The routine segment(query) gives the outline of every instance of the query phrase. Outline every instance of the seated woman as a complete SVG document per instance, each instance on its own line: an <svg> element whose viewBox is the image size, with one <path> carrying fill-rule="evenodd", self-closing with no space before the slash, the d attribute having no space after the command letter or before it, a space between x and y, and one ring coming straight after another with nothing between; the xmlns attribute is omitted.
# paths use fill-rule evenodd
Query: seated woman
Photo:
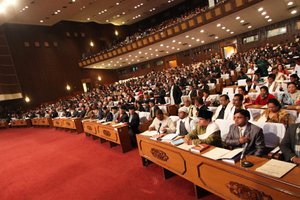
<svg viewBox="0 0 300 200"><path fill-rule="evenodd" d="M220 130L217 124L211 120L212 118L213 112L204 110L198 113L198 115L199 121L194 130L193 130L185 136L185 142L189 144L192 144L197 145L203 143L204 143L215 146L222 146L222 143Z"/></svg>
<svg viewBox="0 0 300 200"><path fill-rule="evenodd" d="M262 86L260 89L260 94L259 94L254 102L255 105L266 105L269 100L271 99L275 99L275 96L271 94L269 94L269 91L267 86Z"/></svg>
<svg viewBox="0 0 300 200"><path fill-rule="evenodd" d="M283 105L291 105L300 104L299 99L298 101L300 94L300 93L297 89L297 87L295 83L291 82L289 83L288 84L287 91L288 89L288 91L280 95L279 96L279 101L281 101Z"/></svg>
<svg viewBox="0 0 300 200"><path fill-rule="evenodd" d="M280 102L276 99L270 99L267 104L268 108L259 116L257 117L256 121L260 122L264 122L281 123L287 126L294 123L295 123L295 119L291 116L290 115L286 110L283 110L282 111Z"/></svg>
<svg viewBox="0 0 300 200"><path fill-rule="evenodd" d="M246 90L245 86L239 86L238 89L238 93L243 95L244 97L243 104L246 109L247 107L248 106L252 104L252 100L250 96L249 96L247 91Z"/></svg>

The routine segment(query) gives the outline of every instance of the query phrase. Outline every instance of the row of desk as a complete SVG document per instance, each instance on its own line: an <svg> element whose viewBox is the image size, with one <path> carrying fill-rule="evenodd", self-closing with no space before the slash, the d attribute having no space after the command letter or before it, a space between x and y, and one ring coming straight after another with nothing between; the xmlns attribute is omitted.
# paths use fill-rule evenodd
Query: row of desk
<svg viewBox="0 0 300 200"><path fill-rule="evenodd" d="M225 199L241 199L248 200L269 199L267 200L277 199L281 200L286 199L292 200L300 199L300 167L296 167L291 171L281 178L276 178L256 172L255 169L268 161L268 159L251 156L246 157L248 161L254 162L254 166L250 168L242 168L239 163L233 165L220 161L216 161L188 151L169 144L152 140L149 137L141 135L137 135L138 147L139 153L142 159L143 165L146 166L151 162L155 163L163 168L164 176L166 179L175 174L186 179L194 184L195 193L198 198L203 194L204 190L208 191ZM205 152L214 147L211 147Z"/></svg>
<svg viewBox="0 0 300 200"><path fill-rule="evenodd" d="M115 146L116 145L120 145L123 153L127 152L132 149L132 147L130 139L128 125L124 124L118 125L111 123L106 125L99 123L98 124L96 120L87 120L83 121L83 126L84 132L88 135L86 136L92 135L95 139L99 138L101 143L108 141L111 147Z"/></svg>

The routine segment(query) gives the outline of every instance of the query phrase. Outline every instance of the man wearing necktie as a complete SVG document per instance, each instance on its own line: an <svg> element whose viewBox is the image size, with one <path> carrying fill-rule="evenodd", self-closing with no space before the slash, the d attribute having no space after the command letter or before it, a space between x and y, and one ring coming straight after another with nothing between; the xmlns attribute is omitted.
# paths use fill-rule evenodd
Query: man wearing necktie
<svg viewBox="0 0 300 200"><path fill-rule="evenodd" d="M232 124L229 129L229 132L225 140L225 144L230 147L232 148L236 148L243 147L247 142L248 144L245 154L247 155L251 155L260 156L264 155L265 144L263 132L261 128L249 122L250 116L250 114L248 110L240 109L235 112L234 117L235 124Z"/></svg>

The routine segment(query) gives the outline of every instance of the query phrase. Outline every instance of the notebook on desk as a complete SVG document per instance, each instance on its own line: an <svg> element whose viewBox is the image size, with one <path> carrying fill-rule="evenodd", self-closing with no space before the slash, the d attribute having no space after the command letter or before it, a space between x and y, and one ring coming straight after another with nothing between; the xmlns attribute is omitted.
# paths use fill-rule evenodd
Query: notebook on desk
<svg viewBox="0 0 300 200"><path fill-rule="evenodd" d="M278 178L280 178L284 176L286 174L296 166L296 164L282 161L273 159L270 160L265 163L265 164L260 167L258 167L255 171L271 176Z"/></svg>

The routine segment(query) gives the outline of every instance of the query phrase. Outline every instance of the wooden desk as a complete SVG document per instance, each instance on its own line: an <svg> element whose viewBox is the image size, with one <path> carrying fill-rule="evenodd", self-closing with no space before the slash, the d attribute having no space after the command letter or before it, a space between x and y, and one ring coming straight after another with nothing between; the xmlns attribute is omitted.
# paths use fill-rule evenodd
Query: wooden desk
<svg viewBox="0 0 300 200"><path fill-rule="evenodd" d="M120 145L123 153L127 152L132 149L129 132L128 125L122 125L115 127L111 125L104 125L94 120L90 121L91 120L87 120L83 122L83 126L84 132L88 135L93 135L95 139L95 137L99 137L101 142L102 143L108 141L111 147L118 145Z"/></svg>
<svg viewBox="0 0 300 200"><path fill-rule="evenodd" d="M280 179L269 176L256 172L255 169L265 163L268 159L251 156L248 156L247 159L255 164L254 166L248 169L240 167L239 162L234 165L228 164L222 161L215 161L176 147L169 144L152 140L145 136L137 135L139 153L142 158L143 164L147 164L147 159L163 167L165 173L165 178L170 177L172 173L176 174L188 180L194 184L195 190L197 196L201 195L201 190L205 189L225 199L249 199L254 200L261 199L276 199L280 200L287 199L291 200L300 198L300 166L297 167Z"/></svg>
<svg viewBox="0 0 300 200"><path fill-rule="evenodd" d="M0 128L8 128L8 123L5 121L0 121Z"/></svg>
<svg viewBox="0 0 300 200"><path fill-rule="evenodd" d="M53 124L53 126L57 128L62 128L71 130L75 130L78 133L82 133L83 131L83 127L80 118L54 118L53 120L52 118Z"/></svg>
<svg viewBox="0 0 300 200"><path fill-rule="evenodd" d="M35 118L31 119L31 122L33 126L46 126L53 127L53 123L51 118Z"/></svg>
<svg viewBox="0 0 300 200"><path fill-rule="evenodd" d="M300 112L300 106L293 105L289 105L284 107L281 109L290 110L296 110L299 114ZM250 105L246 107L248 108L263 109L268 109L265 107L262 106L264 105Z"/></svg>
<svg viewBox="0 0 300 200"><path fill-rule="evenodd" d="M12 120L11 122L11 126L14 127L26 126L30 127L31 125L31 120L29 119L19 119L15 120Z"/></svg>

